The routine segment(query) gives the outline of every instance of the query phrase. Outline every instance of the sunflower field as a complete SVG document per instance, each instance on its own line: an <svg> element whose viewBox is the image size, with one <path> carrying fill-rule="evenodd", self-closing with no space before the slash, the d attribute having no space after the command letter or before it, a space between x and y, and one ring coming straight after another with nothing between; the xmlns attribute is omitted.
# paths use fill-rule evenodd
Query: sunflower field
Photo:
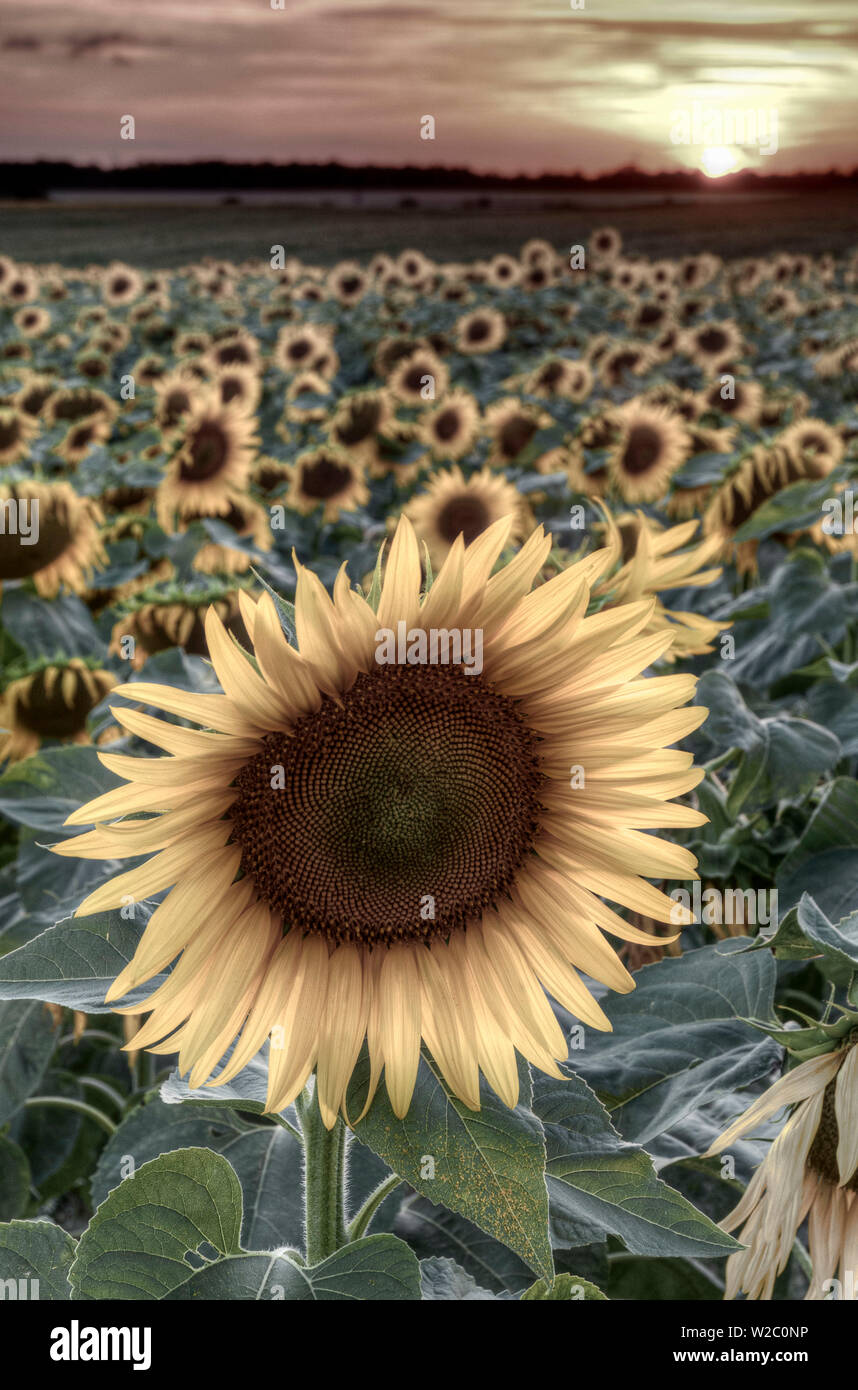
<svg viewBox="0 0 858 1390"><path fill-rule="evenodd" d="M486 262L438 263L423 249L320 268L266 247L243 264L208 258L169 270L0 261L0 1277L9 1297L49 1300L813 1301L858 1299L858 432L858 256L643 259L607 225L563 253L540 239Z"/></svg>

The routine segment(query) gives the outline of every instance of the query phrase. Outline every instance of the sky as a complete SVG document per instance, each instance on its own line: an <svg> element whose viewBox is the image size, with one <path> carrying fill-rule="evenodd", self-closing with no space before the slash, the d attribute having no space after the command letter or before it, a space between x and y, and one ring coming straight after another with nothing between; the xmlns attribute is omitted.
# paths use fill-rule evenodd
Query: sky
<svg viewBox="0 0 858 1390"><path fill-rule="evenodd" d="M203 158L315 162L468 165L485 173L600 172L633 162L648 170L703 167L715 174L746 166L773 173L858 165L858 6L855 1L639 0L133 0L0 0L0 159L52 158L107 165ZM120 139L121 117L134 116L134 141ZM427 128L426 115L434 119L434 140L420 137Z"/></svg>

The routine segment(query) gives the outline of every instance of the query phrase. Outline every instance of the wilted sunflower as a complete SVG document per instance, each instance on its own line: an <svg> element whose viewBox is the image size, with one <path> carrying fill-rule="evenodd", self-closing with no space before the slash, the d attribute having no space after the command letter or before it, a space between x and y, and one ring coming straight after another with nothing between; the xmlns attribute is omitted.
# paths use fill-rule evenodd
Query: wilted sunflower
<svg viewBox="0 0 858 1390"><path fill-rule="evenodd" d="M130 661L135 670L140 670L151 655L178 646L191 655L209 657L205 636L205 619L207 610L211 606L226 629L246 648L250 643L240 610L238 589L225 589L221 583L198 593L188 589L181 593L141 594L113 626L109 651ZM128 638L134 643L129 651Z"/></svg>
<svg viewBox="0 0 858 1390"><path fill-rule="evenodd" d="M505 519L509 520L511 541L521 540L534 525L528 504L512 483L486 467L466 478L457 465L449 469L436 472L427 483L426 490L412 498L406 509L406 515L413 525L420 541L428 546L433 567L440 567L460 534L468 547L495 523Z"/></svg>
<svg viewBox="0 0 858 1390"><path fill-rule="evenodd" d="M19 405L0 406L0 464L10 464L26 458L32 441L40 430L36 420Z"/></svg>
<svg viewBox="0 0 858 1390"><path fill-rule="evenodd" d="M458 319L455 325L458 351L468 354L480 354L496 351L504 342L507 332L507 324L504 315L498 311L490 308L480 308Z"/></svg>
<svg viewBox="0 0 858 1390"><path fill-rule="evenodd" d="M612 485L626 501L655 501L666 493L670 477L688 457L690 450L689 438L683 421L665 409L632 400L616 412L614 418L619 428L619 437L609 457L609 471Z"/></svg>
<svg viewBox="0 0 858 1390"><path fill-rule="evenodd" d="M254 419L239 409L222 404L215 391L195 397L170 442L174 451L163 480L157 489L156 510L161 525L167 530L176 511L182 516L196 511L216 515L229 509L233 495L246 489L258 441L254 431Z"/></svg>
<svg viewBox="0 0 858 1390"><path fill-rule="evenodd" d="M44 740L72 741L76 743L89 743L86 726L88 715L117 682L110 672L88 666L78 658L67 662L43 665L9 683L0 695L0 761L16 762L36 753Z"/></svg>
<svg viewBox="0 0 858 1390"><path fill-rule="evenodd" d="M171 755L154 761L101 755L105 765L128 781L70 816L70 824L99 827L56 847L58 854L113 858L160 852L91 893L77 911L81 916L172 889L151 918L134 958L109 989L111 1002L180 957L168 980L144 1003L123 1010L151 1015L130 1046L179 1055L179 1068L195 1086L209 1078L238 1032L241 1036L219 1083L235 1075L271 1036L267 1109L277 1112L295 1099L315 1067L321 1118L334 1125L365 1038L372 1063L367 1106L383 1073L395 1114L408 1112L423 1039L455 1095L477 1109L480 1070L508 1106L519 1097L516 1049L553 1076L568 1047L543 990L592 1027L610 1027L577 971L624 992L634 984L601 934L647 940L601 901L600 895L668 922L677 905L642 876L693 877L696 863L688 851L640 830L701 824L700 812L668 803L700 780L689 755L667 747L702 723L704 709L679 709L693 694L693 676L639 679L666 639L638 637L651 605L639 604L585 618L589 586L611 556L593 556L529 594L551 546L539 530L508 565L490 577L511 530L506 518L465 550L460 540L422 602L419 544L405 520L393 540L377 613L340 571L332 603L317 577L299 565L296 601L297 651L288 645L270 597L242 602L259 670L231 643L214 613L207 618L207 642L225 695L199 695L147 684L122 687L121 694L201 724L199 732L114 706L119 722ZM482 633L483 670L469 677L458 664L379 664L379 637L402 622L408 630ZM571 761L586 764L586 787L569 792ZM115 818L148 810L156 817L110 825Z"/></svg>
<svg viewBox="0 0 858 1390"><path fill-rule="evenodd" d="M753 1299L772 1299L776 1277L786 1268L801 1224L809 1217L809 1247L813 1273L805 1299L813 1301L831 1297L831 1282L839 1273L843 1298L858 1300L855 1272L858 1263L858 1034L855 1029L844 1047L800 1063L769 1088L711 1147L709 1155L718 1153L789 1105L793 1109L735 1210L721 1224L728 1232L742 1226L741 1239L746 1248L730 1256L727 1263L725 1298L732 1299L740 1292Z"/></svg>
<svg viewBox="0 0 858 1390"><path fill-rule="evenodd" d="M32 578L41 597L54 597L63 585L77 594L85 591L92 568L107 561L99 536L99 526L103 520L100 510L91 499L79 497L67 482L49 484L27 480L0 488L0 505L6 521L0 536L0 587L4 580ZM9 524L14 508L15 528Z"/></svg>
<svg viewBox="0 0 858 1390"><path fill-rule="evenodd" d="M480 409L477 400L468 392L462 389L455 389L448 394L432 409L423 416L420 427L422 438L435 458L456 460L468 453L474 444L480 429Z"/></svg>
<svg viewBox="0 0 858 1390"><path fill-rule="evenodd" d="M291 484L285 500L287 504L303 514L309 514L323 506L322 520L326 522L335 521L343 511L352 511L368 502L369 492L365 481L363 464L344 450L331 445L325 445L299 455L291 469Z"/></svg>
<svg viewBox="0 0 858 1390"><path fill-rule="evenodd" d="M365 462L374 455L378 433L382 433L393 416L393 407L388 394L383 390L362 390L345 396L341 399L330 423L329 430L331 440L337 448L348 452L357 461Z"/></svg>
<svg viewBox="0 0 858 1390"><path fill-rule="evenodd" d="M776 444L786 451L803 476L820 478L826 475L842 461L844 454L844 443L838 433L824 421L813 417L799 420L786 429L777 437Z"/></svg>

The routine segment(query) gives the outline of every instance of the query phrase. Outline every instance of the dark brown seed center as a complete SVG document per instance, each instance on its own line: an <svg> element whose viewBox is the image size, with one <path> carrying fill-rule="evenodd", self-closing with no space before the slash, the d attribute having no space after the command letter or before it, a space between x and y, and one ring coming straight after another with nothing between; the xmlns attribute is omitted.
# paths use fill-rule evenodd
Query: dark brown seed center
<svg viewBox="0 0 858 1390"><path fill-rule="evenodd" d="M228 441L219 425L214 421L204 421L195 431L189 445L186 456L180 464L180 479L185 482L195 482L204 481L218 474L226 463L229 448Z"/></svg>
<svg viewBox="0 0 858 1390"><path fill-rule="evenodd" d="M835 1101L836 1077L826 1085L820 1119L814 1140L808 1155L807 1166L825 1180L835 1186L840 1185L840 1176L837 1161L837 1150L839 1139L839 1130L836 1116ZM856 1172L845 1185L847 1190L858 1193L858 1172Z"/></svg>
<svg viewBox="0 0 858 1390"><path fill-rule="evenodd" d="M512 701L458 666L390 665L360 674L340 706L326 698L319 712L299 720L290 733L266 735L262 751L236 777L237 798L230 812L245 874L252 876L259 896L291 927L325 935L330 941L376 943L444 937L477 918L509 889L537 831L540 774L536 739L521 719Z"/></svg>
<svg viewBox="0 0 858 1390"><path fill-rule="evenodd" d="M439 515L437 524L439 533L446 542L452 544L460 533L463 537L466 545L470 544L489 526L491 518L488 509L482 500L475 496L461 495L453 498L444 505Z"/></svg>
<svg viewBox="0 0 858 1390"><path fill-rule="evenodd" d="M626 473L637 475L648 471L660 455L662 444L661 437L655 429L644 425L638 425L631 429L623 455L622 466Z"/></svg>

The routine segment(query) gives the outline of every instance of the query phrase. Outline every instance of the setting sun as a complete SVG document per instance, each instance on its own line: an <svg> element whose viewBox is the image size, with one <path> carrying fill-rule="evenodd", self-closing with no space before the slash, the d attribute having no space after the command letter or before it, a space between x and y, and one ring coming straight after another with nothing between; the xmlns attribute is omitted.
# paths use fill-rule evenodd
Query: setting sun
<svg viewBox="0 0 858 1390"><path fill-rule="evenodd" d="M704 148L700 158L700 166L705 174L711 178L717 178L736 171L741 167L741 153L734 147L718 146Z"/></svg>

